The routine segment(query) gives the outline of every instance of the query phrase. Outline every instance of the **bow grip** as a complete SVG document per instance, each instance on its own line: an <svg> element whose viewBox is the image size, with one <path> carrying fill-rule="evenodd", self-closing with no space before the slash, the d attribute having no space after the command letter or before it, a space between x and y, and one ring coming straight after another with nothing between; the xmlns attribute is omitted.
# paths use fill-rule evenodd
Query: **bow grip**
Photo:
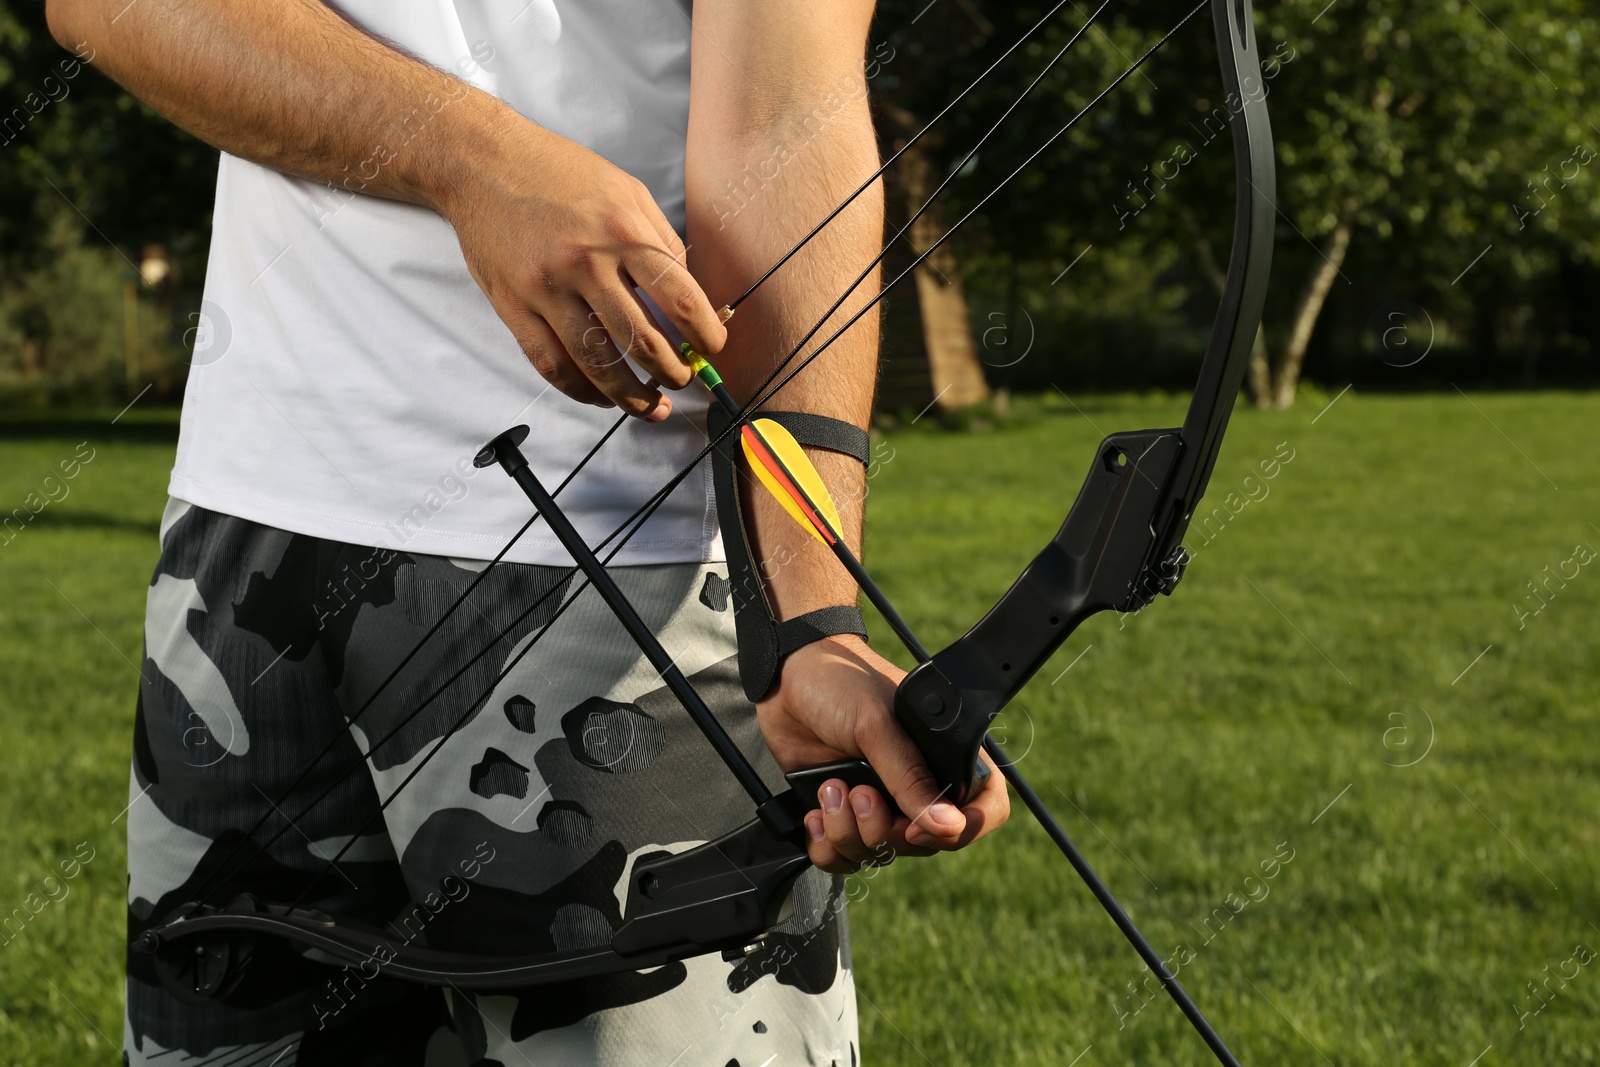
<svg viewBox="0 0 1600 1067"><path fill-rule="evenodd" d="M897 719L919 749L935 778L948 792L957 804L963 804L980 792L990 773L989 768L978 756L992 715L962 714L964 707L961 691L954 686L932 659L919 665L902 680L896 691L894 706Z"/></svg>
<svg viewBox="0 0 1600 1067"><path fill-rule="evenodd" d="M857 786L864 785L874 787L889 807L892 817L898 818L903 814L876 772L865 760L849 759L788 772L784 777L806 812L820 809L819 790L830 779L841 779L845 784L847 792Z"/></svg>

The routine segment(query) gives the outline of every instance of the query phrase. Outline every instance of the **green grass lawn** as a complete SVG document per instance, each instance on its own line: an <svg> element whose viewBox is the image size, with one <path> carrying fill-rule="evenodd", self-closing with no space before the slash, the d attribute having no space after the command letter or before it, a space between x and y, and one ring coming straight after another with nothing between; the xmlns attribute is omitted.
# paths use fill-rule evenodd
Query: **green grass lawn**
<svg viewBox="0 0 1600 1067"><path fill-rule="evenodd" d="M1600 487L1595 482L1600 395L1375 396L1351 395L1308 398L1290 414L1238 413L1207 499L1258 497L1192 543L1197 557L1177 594L1135 617L1100 616L1082 629L1028 688L1004 723L1007 743L1071 833L1247 1064L1495 1065L1600 1063L1600 966L1570 962L1578 946L1600 951L1600 896L1597 892L1600 566L1584 565L1534 613L1528 583L1555 573L1581 543L1600 549ZM86 841L95 858L0 951L0 1065L116 1063L124 889L122 823L142 606L173 442L171 427L131 424L121 421L0 431L0 503L9 511L85 440L96 452L61 499L0 550L0 914L11 912ZM1135 995L1143 967L1043 835L1021 811L1004 833L968 853L879 871L852 912L867 1064L1207 1064L1210 1055L1160 992ZM1022 405L1011 423L989 432L906 431L888 437L874 482L868 563L928 643L947 642L986 608L1061 520L1103 432L1176 424L1182 400L1054 397ZM1527 988L1550 977L1544 1005Z"/></svg>

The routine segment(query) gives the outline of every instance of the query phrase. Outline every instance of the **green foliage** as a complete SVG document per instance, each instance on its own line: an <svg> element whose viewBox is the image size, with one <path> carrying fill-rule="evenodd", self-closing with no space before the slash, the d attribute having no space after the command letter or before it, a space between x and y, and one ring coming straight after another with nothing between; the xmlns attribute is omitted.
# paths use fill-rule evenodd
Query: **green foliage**
<svg viewBox="0 0 1600 1067"><path fill-rule="evenodd" d="M51 38L40 2L13 4L0 0L0 405L76 402L126 397L127 314L123 293L147 244L161 244L175 261L177 281L155 296L141 289L133 332L140 370L132 393L151 383L156 395L174 396L181 387L184 363L172 320L198 299L208 238L217 153L169 124ZM87 45L77 55L92 55Z"/></svg>
<svg viewBox="0 0 1600 1067"><path fill-rule="evenodd" d="M1062 262L1019 261L992 251L978 251L965 265L975 282L969 295L979 355L990 386L1012 390L1081 389L1103 390L1131 386L1186 388L1192 385L1197 359L1205 344L1204 318L1185 315L1190 301L1216 300L1209 290L1197 289L1173 276L1181 258L1174 246L1139 241L1104 248L1085 242Z"/></svg>
<svg viewBox="0 0 1600 1067"><path fill-rule="evenodd" d="M1600 151L1600 137L1583 118L1591 94L1589 53L1600 36L1600 20L1591 4L1568 0L1531 6L1513 3L1363 3L1337 3L1316 23L1300 6L1263 5L1263 35L1289 41L1299 54L1271 103L1281 108L1274 127L1280 154L1280 204L1298 232L1313 241L1330 231L1339 217L1354 217L1365 249L1357 248L1360 270L1381 272L1408 296L1462 320L1512 315L1523 301L1559 306L1547 298L1565 262L1591 262L1600 248L1600 190L1593 168L1563 162ZM1500 253L1481 262L1463 286L1451 283L1491 242ZM1289 246L1294 261L1309 261L1310 251ZM1550 319L1532 341L1551 337Z"/></svg>
<svg viewBox="0 0 1600 1067"><path fill-rule="evenodd" d="M153 379L171 389L183 370L183 352L172 340L170 313L139 290L134 269L116 249L85 245L80 229L58 210L50 230L42 238L40 264L12 284L0 284L0 403L8 407L67 402L106 402L118 397L129 399ZM130 344L135 365L129 382Z"/></svg>
<svg viewBox="0 0 1600 1067"><path fill-rule="evenodd" d="M0 0L0 118L21 121L21 134L6 130L0 143L0 269L12 271L41 254L53 213L40 211L42 203L72 208L94 224L88 233L132 252L144 243L159 242L174 250L188 276L202 277L217 153L167 122L92 67L74 62L74 53L59 46L48 33L42 2ZM91 56L94 49L85 42L78 55Z"/></svg>
<svg viewBox="0 0 1600 1067"><path fill-rule="evenodd" d="M1487 1063L1595 1064L1600 975L1590 966L1521 1027L1513 1009L1582 942L1596 948L1600 776L1592 742L1600 693L1591 637L1600 625L1600 574L1588 565L1527 620L1528 583L1583 542L1600 546L1600 497L1582 441L1600 416L1600 395L1395 397L1318 396L1294 413L1237 412L1207 504L1262 481L1260 462L1293 450L1261 495L1210 534L1190 537L1197 557L1179 590L1138 616L1094 618L1033 681L1004 722L1006 741L1089 858L1163 952L1185 943L1196 953L1179 975L1247 1063L1321 1063L1383 1067L1463 1067L1493 1042ZM98 451L71 491L0 550L0 856L0 910L14 907L84 840L99 853L63 903L45 908L0 955L0 1065L113 1065L120 1026L125 853L122 839L140 626L174 433L140 424L138 407L117 424L6 426L0 439L0 505L14 506L85 439ZM851 913L866 1063L1045 1065L1124 1063L1208 1064L1207 1052L1160 995L1135 1013L1125 984L1142 978L1137 959L1024 812L995 838L961 855L898 863L874 876ZM1018 398L1012 418L980 435L909 428L879 445L867 559L889 593L929 644L947 642L987 607L1058 524L1103 431L1178 423L1183 397L1062 397ZM1285 841L1295 857L1267 880L1260 866Z"/></svg>
<svg viewBox="0 0 1600 1067"><path fill-rule="evenodd" d="M1274 349L1286 338L1297 295L1324 261L1322 247L1341 218L1354 220L1356 239L1326 313L1332 327L1310 361L1310 373L1342 356L1334 373L1376 382L1381 364L1349 359L1371 340L1367 321L1375 309L1400 297L1428 309L1440 331L1480 357L1473 374L1495 373L1482 359L1549 354L1538 370L1594 377L1600 318L1588 311L1600 225L1597 165L1573 162L1600 148L1585 112L1592 93L1587 59L1600 35L1600 15L1584 0L1525 5L1504 1L1393 4L1384 0L1257 4L1257 33L1279 161L1280 228L1266 323ZM1191 352L1215 307L1214 274L1228 247L1235 174L1224 131L1209 16L1203 13L977 216L959 238L979 334L996 308L1024 308L1042 328L1035 362L1025 375L996 371L1001 384L1105 384L1105 361L1122 360L1125 386L1161 372L1142 357L1150 344L1175 344ZM1049 9L1049 3L927 5L919 0L882 0L874 32L897 50L872 85L921 117L931 116ZM1162 0L1114 3L950 189L953 215L973 205L1188 8ZM940 159L953 166L1097 5L1072 6L993 76L932 144ZM1495 247L1459 285L1451 282L1491 243ZM1090 244L1094 248L1059 283L1056 278Z"/></svg>

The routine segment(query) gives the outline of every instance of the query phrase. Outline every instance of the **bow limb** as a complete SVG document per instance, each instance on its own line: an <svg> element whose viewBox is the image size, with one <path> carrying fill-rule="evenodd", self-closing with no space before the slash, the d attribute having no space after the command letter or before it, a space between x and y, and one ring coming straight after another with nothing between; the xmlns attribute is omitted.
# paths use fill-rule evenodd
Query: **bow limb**
<svg viewBox="0 0 1600 1067"><path fill-rule="evenodd" d="M476 989L508 989L648 968L715 951L740 953L782 920L792 884L810 865L804 847L757 818L734 831L683 853L641 857L630 872L624 921L609 943L574 951L507 956L442 951L415 944L409 938L338 922L317 912L261 903L243 895L223 909L191 905L135 940L133 950L153 955L164 986L179 996L202 1001L230 995L251 978L251 960L263 951L262 936L326 953L343 962L426 984ZM798 818L807 788L814 804L817 783L796 777L776 801L791 821Z"/></svg>
<svg viewBox="0 0 1600 1067"><path fill-rule="evenodd" d="M1209 0L1220 59L1224 95L1229 104L1237 181L1234 232L1228 272L1193 399L1182 428L1112 433L1099 444L1082 488L1061 528L993 607L962 637L908 674L897 695L897 716L931 760L936 774L962 797L974 791L984 774L977 756L991 721L1083 621L1101 610L1135 611L1176 588L1189 556L1180 544L1207 484L1248 365L1253 338L1262 314L1271 262L1275 176L1271 137L1249 0Z"/></svg>

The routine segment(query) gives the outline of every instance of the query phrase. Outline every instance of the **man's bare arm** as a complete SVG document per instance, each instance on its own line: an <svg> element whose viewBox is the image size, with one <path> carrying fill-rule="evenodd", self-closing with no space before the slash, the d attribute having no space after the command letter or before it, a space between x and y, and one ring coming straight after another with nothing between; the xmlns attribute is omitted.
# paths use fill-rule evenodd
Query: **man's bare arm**
<svg viewBox="0 0 1600 1067"><path fill-rule="evenodd" d="M868 0L781 0L761 4L713 0L696 4L687 176L689 258L695 275L719 302L733 299L855 188L879 164L861 63L873 4ZM873 258L882 240L882 193L877 186L867 191L741 306L718 366L735 395L745 400ZM856 601L854 584L827 551L787 519L763 492L750 495L760 558L788 560L770 580L780 617L792 617L820 607ZM775 397L772 407L823 413L866 427L870 416L878 356L878 316L871 312ZM814 458L836 495L850 538L859 549L863 471L858 463L832 453L815 451ZM806 347L808 353L879 291L876 271Z"/></svg>
<svg viewBox="0 0 1600 1067"><path fill-rule="evenodd" d="M866 95L863 65L872 0L697 0L687 173L688 232L690 267L718 303L735 297L874 171L879 162ZM992 774L990 789L962 810L939 798L938 786L889 709L901 673L853 636L808 645L787 658L777 690L758 707L764 737L785 768L862 755L872 763L903 810L917 815L918 827L892 818L877 791L861 786L847 795L832 782L822 789L824 811L810 820L812 860L839 871L893 852L917 854L964 845L1004 823L1009 808L1002 778ZM881 186L868 190L740 307L717 366L737 396L744 400L877 255L884 234ZM744 494L753 538L780 619L857 600L855 585L831 554L798 528L763 491ZM772 407L824 414L868 426L879 352L877 315L870 312L774 398ZM827 451L811 453L839 502L848 541L860 549L865 483L860 463ZM806 346L801 357L815 349L879 291L875 271Z"/></svg>
<svg viewBox="0 0 1600 1067"><path fill-rule="evenodd" d="M453 222L473 275L538 372L572 397L656 420L667 418L671 404L616 356L620 348L665 386L683 387L690 375L626 282L642 286L695 345L716 353L726 337L718 317L682 263L683 246L641 183L586 149L531 123L501 101L372 38L315 0L47 0L51 32L163 115L221 150L278 170L348 189L428 206Z"/></svg>

